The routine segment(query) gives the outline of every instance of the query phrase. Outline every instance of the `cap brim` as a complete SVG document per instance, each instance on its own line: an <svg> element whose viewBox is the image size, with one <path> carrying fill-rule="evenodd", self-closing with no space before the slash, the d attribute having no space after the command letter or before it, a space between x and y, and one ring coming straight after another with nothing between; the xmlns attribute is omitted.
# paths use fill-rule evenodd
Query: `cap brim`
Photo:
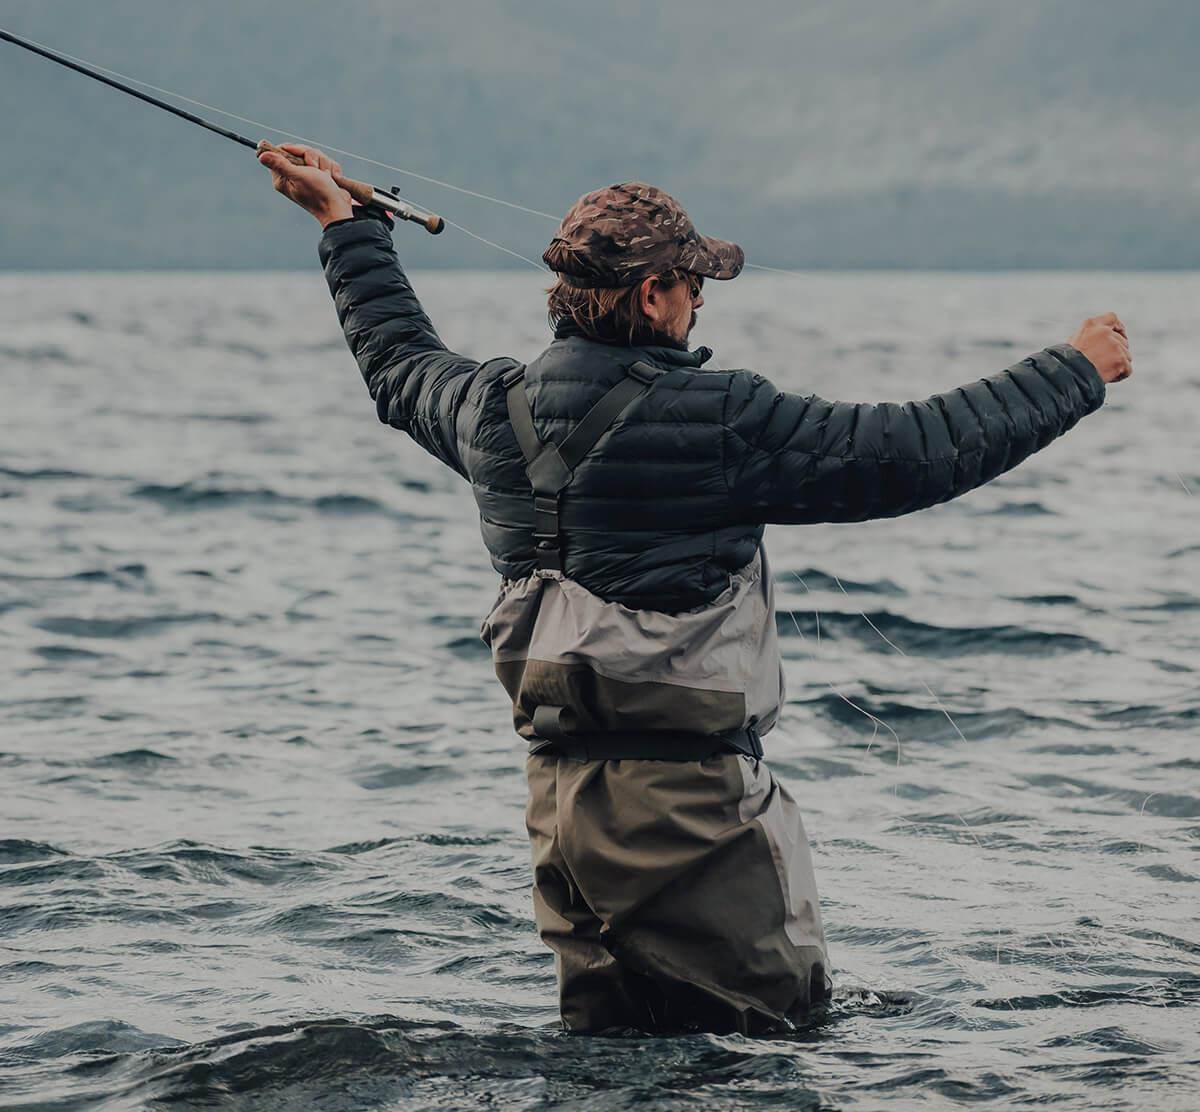
<svg viewBox="0 0 1200 1112"><path fill-rule="evenodd" d="M681 260L681 265L694 274L715 280L727 280L735 278L742 270L745 261L744 250L736 244L711 237L699 236L688 258Z"/></svg>

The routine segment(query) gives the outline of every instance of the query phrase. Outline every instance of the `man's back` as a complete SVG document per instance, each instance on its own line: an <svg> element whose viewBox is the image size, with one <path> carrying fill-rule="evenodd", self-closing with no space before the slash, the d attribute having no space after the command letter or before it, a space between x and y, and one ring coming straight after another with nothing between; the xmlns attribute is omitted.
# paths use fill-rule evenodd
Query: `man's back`
<svg viewBox="0 0 1200 1112"><path fill-rule="evenodd" d="M1089 361L1069 345L1055 345L992 377L917 403L854 404L779 391L759 373L704 370L709 350L618 346L566 333L527 366L525 387L540 438L561 441L596 401L640 358L669 370L630 406L579 466L561 504L565 574L605 600L669 613L705 604L727 588L729 576L752 561L766 523L848 522L907 513L959 496L1023 461L1102 404L1106 387ZM507 411L503 375L517 363L507 358L480 363L445 350L396 262L388 228L366 217L329 228L321 244L322 257L341 321L382 420L400 428L470 481L480 510L483 539L502 577L519 578L533 571L533 495Z"/></svg>

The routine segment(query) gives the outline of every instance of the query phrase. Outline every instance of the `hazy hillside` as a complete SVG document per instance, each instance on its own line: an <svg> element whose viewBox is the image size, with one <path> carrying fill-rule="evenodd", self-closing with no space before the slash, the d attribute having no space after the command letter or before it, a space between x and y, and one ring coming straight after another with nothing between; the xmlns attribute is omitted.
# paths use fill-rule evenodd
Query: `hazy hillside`
<svg viewBox="0 0 1200 1112"><path fill-rule="evenodd" d="M1200 7L1177 0L1074 0L1002 6L971 0L844 0L836 4L766 0L585 4L532 0L446 1L437 6L370 0L339 8L261 0L214 0L186 5L136 0L9 0L0 3L0 26L227 109L555 214L587 188L635 176L657 182L679 195L702 226L743 243L754 261L777 265L1037 266L1200 266L1200 147L1193 141L1194 107L1200 88ZM269 192L265 175L247 152L0 43L0 92L6 172L0 182L0 267L289 266L313 263L315 224ZM553 224L360 165L360 171L527 255L540 255ZM438 241L410 228L403 237L405 256L418 265L508 265L514 261L451 230Z"/></svg>

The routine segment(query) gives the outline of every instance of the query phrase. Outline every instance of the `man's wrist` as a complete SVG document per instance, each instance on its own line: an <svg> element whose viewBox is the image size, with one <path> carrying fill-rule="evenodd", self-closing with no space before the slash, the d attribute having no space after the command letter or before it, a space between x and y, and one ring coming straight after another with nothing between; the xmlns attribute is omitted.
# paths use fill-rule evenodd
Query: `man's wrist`
<svg viewBox="0 0 1200 1112"><path fill-rule="evenodd" d="M341 205L336 205L313 214L324 229L334 222L353 218L354 214L351 206L348 202Z"/></svg>

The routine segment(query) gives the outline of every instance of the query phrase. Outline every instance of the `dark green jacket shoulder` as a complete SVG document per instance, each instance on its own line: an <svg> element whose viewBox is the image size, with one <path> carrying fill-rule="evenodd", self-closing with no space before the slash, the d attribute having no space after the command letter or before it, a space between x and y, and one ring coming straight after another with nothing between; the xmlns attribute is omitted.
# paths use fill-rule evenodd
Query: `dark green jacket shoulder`
<svg viewBox="0 0 1200 1112"><path fill-rule="evenodd" d="M710 352L610 346L575 336L557 339L527 367L526 388L540 438L560 441L633 361L645 358L669 369L622 417L581 464L564 498L561 522L566 539L566 574L602 597L642 609L679 610L706 603L727 587L729 573L751 562L766 523L846 522L901 515L955 498L1006 472L1102 405L1106 388L1088 359L1067 344L1046 348L999 373L920 401L870 404L837 402L779 390L759 373L704 370ZM531 494L521 455L508 421L502 376L516 361L506 358L478 362L445 348L396 259L387 225L374 218L332 224L321 238L320 255L344 332L382 420L406 433L471 483L493 565L506 578L529 574L533 567Z"/></svg>

